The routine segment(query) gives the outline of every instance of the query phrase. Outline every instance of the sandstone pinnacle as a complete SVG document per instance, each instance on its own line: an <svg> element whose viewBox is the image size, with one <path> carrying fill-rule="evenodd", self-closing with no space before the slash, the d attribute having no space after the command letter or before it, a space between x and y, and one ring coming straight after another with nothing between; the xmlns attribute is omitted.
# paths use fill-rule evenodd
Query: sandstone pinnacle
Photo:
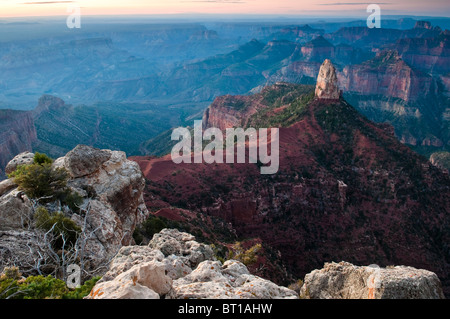
<svg viewBox="0 0 450 319"><path fill-rule="evenodd" d="M321 66L319 72L316 85L315 96L321 99L339 99L340 93L338 86L338 82L335 67L329 59L326 59Z"/></svg>

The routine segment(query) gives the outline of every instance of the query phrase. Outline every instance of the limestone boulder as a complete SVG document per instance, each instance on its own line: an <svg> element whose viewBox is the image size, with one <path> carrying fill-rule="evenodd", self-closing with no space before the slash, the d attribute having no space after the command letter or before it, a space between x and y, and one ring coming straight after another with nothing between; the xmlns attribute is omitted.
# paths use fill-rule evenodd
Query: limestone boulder
<svg viewBox="0 0 450 319"><path fill-rule="evenodd" d="M100 298L152 298L157 296L148 292L147 288L160 297L168 299L178 299L193 298L197 299L236 298L250 299L259 298L285 298L294 299L299 296L295 291L277 285L267 280L250 274L246 266L239 261L231 260L227 261L223 264L214 258L211 247L197 242L193 235L173 229L165 229L155 235L148 246L130 246L122 247L110 263L109 269L103 277L95 285L87 299Z"/></svg>
<svg viewBox="0 0 450 319"><path fill-rule="evenodd" d="M5 194L11 190L17 187L17 186L13 181L12 179L5 179L7 180L0 181L0 196L4 195Z"/></svg>
<svg viewBox="0 0 450 319"><path fill-rule="evenodd" d="M285 287L279 286L265 279L250 274L245 266L237 260L228 260L223 264L219 261L212 261L208 260L199 264L198 267L189 274L173 282L173 289L166 298L181 299L297 299L298 296L296 292Z"/></svg>
<svg viewBox="0 0 450 319"><path fill-rule="evenodd" d="M1 184L5 186L5 188L9 189L14 188L11 190L6 192L6 190L4 195L0 195L0 230L13 229L19 229L26 228L30 225L33 212L32 203L24 193L17 189L15 185L9 180L4 180Z"/></svg>
<svg viewBox="0 0 450 319"><path fill-rule="evenodd" d="M212 248L208 245L202 244L195 241L195 237L193 235L173 229L163 229L162 231L154 235L148 246L154 249L158 249L166 256L175 255L185 257L186 263L190 268L194 268L201 262L207 260L212 259L214 255Z"/></svg>
<svg viewBox="0 0 450 319"><path fill-rule="evenodd" d="M305 276L304 284L301 289L300 294L301 298L322 299L440 299L444 298L441 283L438 277L431 271L404 266L398 266L385 268L381 268L375 265L365 266L356 266L350 263L345 262L335 263L325 263L324 268L315 270Z"/></svg>
<svg viewBox="0 0 450 319"><path fill-rule="evenodd" d="M135 246L123 246L109 264L109 268L100 281L110 281L125 272L137 265L147 263L153 261L163 262L164 256L160 251L156 249L152 249L146 246Z"/></svg>
<svg viewBox="0 0 450 319"><path fill-rule="evenodd" d="M16 170L18 166L23 165L28 165L33 163L34 159L34 153L28 152L23 152L14 157L6 166L5 169L5 174L9 174Z"/></svg>
<svg viewBox="0 0 450 319"><path fill-rule="evenodd" d="M83 299L158 299L160 298L158 294L149 288L140 284L134 282L131 280L124 283L118 281L106 282L96 286L95 290L93 289L90 294Z"/></svg>
<svg viewBox="0 0 450 319"><path fill-rule="evenodd" d="M84 145L79 145L65 155L64 166L71 176L74 178L82 177L93 173L97 171L101 166L105 162L111 157L111 152L105 150L101 150L97 149Z"/></svg>
<svg viewBox="0 0 450 319"><path fill-rule="evenodd" d="M152 261L138 264L119 275L110 281L103 281L97 284L93 289L91 293L86 299L158 299L162 296L166 295L171 289L172 280L165 274L165 267L163 263L154 260Z"/></svg>

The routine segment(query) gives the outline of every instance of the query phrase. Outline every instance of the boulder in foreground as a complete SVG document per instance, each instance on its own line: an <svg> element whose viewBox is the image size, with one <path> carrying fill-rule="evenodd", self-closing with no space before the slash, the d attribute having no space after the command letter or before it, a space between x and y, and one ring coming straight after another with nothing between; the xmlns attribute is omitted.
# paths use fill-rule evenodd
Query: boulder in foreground
<svg viewBox="0 0 450 319"><path fill-rule="evenodd" d="M321 299L444 299L441 283L436 274L430 271L404 266L400 266L381 268L374 265L368 266L356 266L350 263L344 262L336 263L325 263L324 268L315 270L305 276L304 284L301 289L300 294L300 298Z"/></svg>
<svg viewBox="0 0 450 319"><path fill-rule="evenodd" d="M160 233L156 234L148 246L129 246L123 247L112 261L109 270L96 285L85 299L151 299L155 298L180 299L268 299L282 298L295 299L299 297L296 292L285 287L279 286L265 279L250 274L246 266L237 260L229 260L222 264L214 258L211 247L197 242L192 235L173 229L163 229Z"/></svg>

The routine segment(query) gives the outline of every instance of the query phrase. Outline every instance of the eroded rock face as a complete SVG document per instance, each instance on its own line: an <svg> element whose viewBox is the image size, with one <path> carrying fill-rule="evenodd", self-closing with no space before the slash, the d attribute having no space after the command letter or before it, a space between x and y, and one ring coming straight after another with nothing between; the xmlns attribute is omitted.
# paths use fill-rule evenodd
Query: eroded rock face
<svg viewBox="0 0 450 319"><path fill-rule="evenodd" d="M321 66L318 74L316 88L315 92L315 96L321 99L329 99L338 100L340 96L340 93L338 85L338 81L336 73L336 69L329 59L326 59Z"/></svg>
<svg viewBox="0 0 450 319"><path fill-rule="evenodd" d="M105 150L100 150L84 145L78 145L65 156L64 166L72 177L75 178L85 176L93 173L99 169L103 163L110 159L112 153Z"/></svg>
<svg viewBox="0 0 450 319"><path fill-rule="evenodd" d="M364 95L380 95L398 98L407 101L416 101L429 95L437 95L436 89L437 85L435 79L424 72L419 71L409 65L409 61L403 60L409 55L401 55L395 50L384 50L377 53L376 57L361 64L351 65L346 66L338 76L340 87L346 92L352 92ZM415 46L410 44L404 46L411 47Z"/></svg>
<svg viewBox="0 0 450 319"><path fill-rule="evenodd" d="M107 263L119 250L122 246L134 244L132 237L136 224L148 217L148 211L144 202L142 194L145 184L145 180L137 163L127 160L125 153L116 151L98 149L83 145L79 145L65 156L58 159L53 163L53 168L65 168L70 176L67 186L82 197L81 213L76 213L62 209L85 231L83 249L86 269L95 269ZM0 230L7 229L21 230L29 225L24 222L30 221L33 213L33 203L21 192L13 184L11 180L1 182L0 207ZM34 155L30 153L24 153L19 155L10 162L12 171L18 165L31 163Z"/></svg>
<svg viewBox="0 0 450 319"><path fill-rule="evenodd" d="M97 229L95 241L99 242L105 249L107 258L112 258L123 245L129 245L134 243L132 236L136 224L148 217L148 212L143 199L142 194L145 184L145 180L137 163L127 160L125 152L97 149L89 146L79 145L64 157L56 160L53 166L66 168L71 177L67 185L77 192L86 196L83 208L88 211L87 219L92 229ZM92 253L94 254L97 249L93 242Z"/></svg>
<svg viewBox="0 0 450 319"><path fill-rule="evenodd" d="M112 280L99 283L95 286L91 293L86 299L159 299L160 295L166 295L171 289L172 280L167 276L165 274L165 267L163 263L153 260L153 261L142 263L134 266L125 272L122 273Z"/></svg>
<svg viewBox="0 0 450 319"><path fill-rule="evenodd" d="M17 185L10 179L5 179L7 180L0 181L0 196L4 195L5 194L9 191L17 187Z"/></svg>
<svg viewBox="0 0 450 319"><path fill-rule="evenodd" d="M175 229L164 229L159 233L154 235L149 244L149 247L160 250L166 257L173 255L180 256L184 258L186 264L192 268L194 268L203 261L212 259L214 254L210 246L199 243L194 240L195 238L193 235L179 231Z"/></svg>
<svg viewBox="0 0 450 319"><path fill-rule="evenodd" d="M23 152L14 157L11 161L9 161L5 168L5 174L9 174L16 170L18 166L32 164L34 160L34 153L28 152Z"/></svg>
<svg viewBox="0 0 450 319"><path fill-rule="evenodd" d="M37 135L32 114L28 111L2 110L0 112L0 180L4 178L11 172L10 169L6 170L5 168L9 161L16 155L22 152L29 151L31 150L33 145L37 140Z"/></svg>
<svg viewBox="0 0 450 319"><path fill-rule="evenodd" d="M439 167L440 169L449 171L450 169L450 152L438 152L431 154L429 161L435 166Z"/></svg>
<svg viewBox="0 0 450 319"><path fill-rule="evenodd" d="M386 268L381 268L374 266L356 266L350 263L344 262L338 263L325 263L324 268L315 270L305 276L304 284L301 289L300 296L304 298L319 299L443 299L444 297L440 281L434 273L426 270L403 266L398 266Z"/></svg>
<svg viewBox="0 0 450 319"><path fill-rule="evenodd" d="M156 234L148 246L132 246L122 247L111 263L108 272L97 282L90 295L85 299L103 298L107 299L126 298L157 298L178 299L193 298L197 299L232 298L242 298L246 299L255 298L297 298L295 291L277 285L269 281L250 274L246 266L239 261L231 260L227 261L223 264L214 258L211 247L197 242L192 235L173 229L163 229L160 233Z"/></svg>
<svg viewBox="0 0 450 319"><path fill-rule="evenodd" d="M24 228L28 226L31 220L32 212L32 204L28 198L22 192L17 189L13 189L2 196L0 194L0 230L15 229L19 229ZM6 184L7 179L6 181L1 184Z"/></svg>

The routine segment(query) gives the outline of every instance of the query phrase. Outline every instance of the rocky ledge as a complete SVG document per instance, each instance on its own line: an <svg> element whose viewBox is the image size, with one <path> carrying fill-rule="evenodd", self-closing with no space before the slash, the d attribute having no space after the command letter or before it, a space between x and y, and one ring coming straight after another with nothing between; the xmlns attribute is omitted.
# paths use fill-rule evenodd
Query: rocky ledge
<svg viewBox="0 0 450 319"><path fill-rule="evenodd" d="M222 263L216 259L210 246L197 242L192 235L173 229L165 229L156 234L147 246L127 246L122 248L112 261L108 271L85 299L256 299L296 299L300 298L311 299L440 299L444 297L439 279L433 272L404 266L381 268L374 266L356 266L346 262L334 263L326 263L323 269L313 271L305 276L304 284L300 287L300 292L275 284L268 280L250 274L246 266L237 260L228 260Z"/></svg>
<svg viewBox="0 0 450 319"><path fill-rule="evenodd" d="M267 299L280 298L295 299L299 296L295 291L275 284L265 279L250 274L246 266L239 261L231 260L222 263L214 258L213 251L210 246L196 242L194 236L174 229L164 229L159 233L154 235L148 246L129 246L123 247L112 261L109 270L96 285L85 299L157 299L161 298L170 299Z"/></svg>

